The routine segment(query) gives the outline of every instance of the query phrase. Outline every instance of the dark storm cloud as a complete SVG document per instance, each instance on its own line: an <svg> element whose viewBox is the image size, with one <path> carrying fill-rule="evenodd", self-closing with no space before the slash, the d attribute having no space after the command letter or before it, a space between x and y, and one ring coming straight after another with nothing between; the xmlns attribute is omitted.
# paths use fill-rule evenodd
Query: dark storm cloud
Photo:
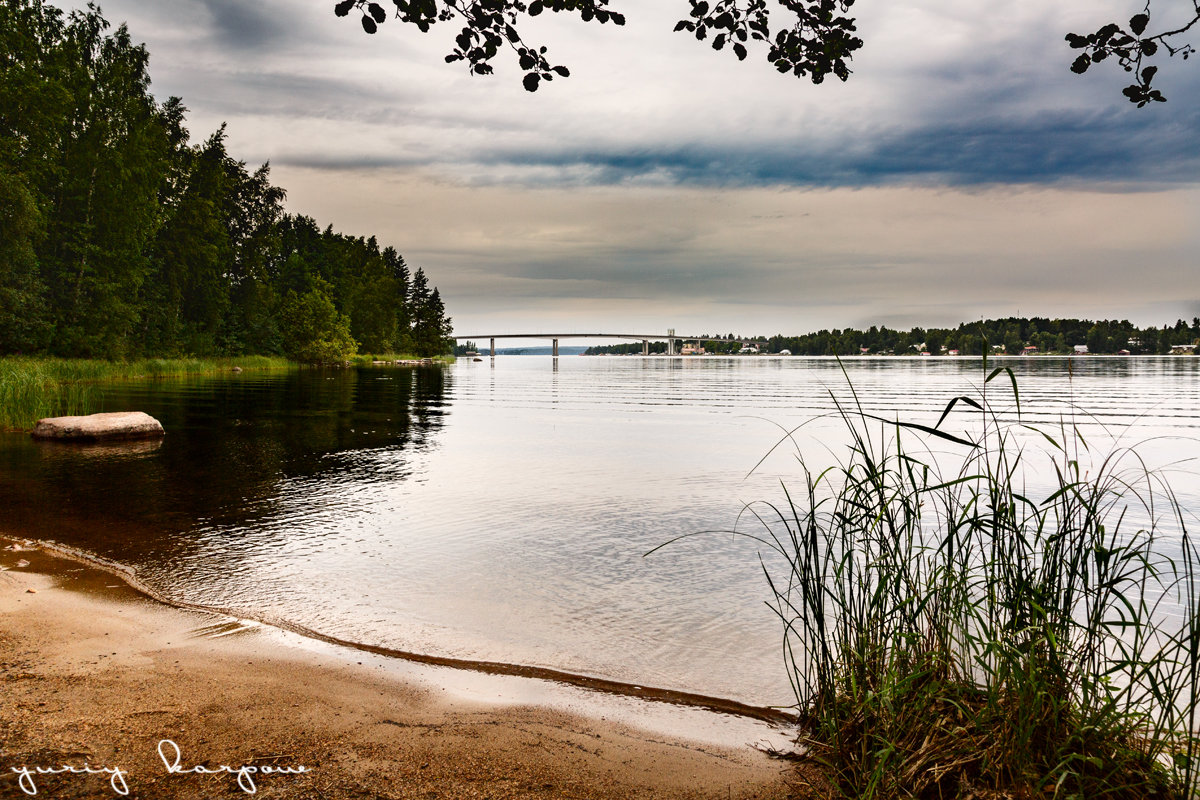
<svg viewBox="0 0 1200 800"><path fill-rule="evenodd" d="M242 51L260 53L266 50L283 49L304 35L303 30L296 25L301 16L290 14L285 6L272 7L266 3L241 0L197 0L198 4L207 10L211 27L209 31L212 42L227 51Z"/></svg>
<svg viewBox="0 0 1200 800"><path fill-rule="evenodd" d="M1200 179L1200 153L1194 143L1200 140L1200 115L1193 107L1181 107L1170 124L1152 116L1115 113L1082 119L1076 114L1046 112L1024 120L990 119L981 114L968 114L969 121L885 137L854 168L868 181L873 176L930 176L950 184L1055 182L1066 179L1089 179L1105 181L1188 182Z"/></svg>
<svg viewBox="0 0 1200 800"><path fill-rule="evenodd" d="M961 121L948 120L908 129L896 129L859 136L849 133L838 143L749 143L732 138L719 143L679 144L668 142L630 146L491 147L456 153L459 166L485 184L490 173L525 172L524 183L611 185L638 182L707 186L861 186L906 183L956 185L1090 181L1174 184L1200 180L1200 110L1178 103L1166 122L1151 112L1127 113L1124 109L1082 117L1077 113L1045 111L1018 118L989 118L983 109L964 109ZM285 164L326 169L407 167L440 161L440 154L380 151L351 153L327 152L287 156Z"/></svg>
<svg viewBox="0 0 1200 800"><path fill-rule="evenodd" d="M1200 110L1182 105L1169 124L1154 116L1114 113L1081 120L1077 114L1046 112L1024 119L995 119L967 110L962 121L875 134L870 140L847 139L844 147L744 147L733 141L724 146L645 148L626 151L567 150L551 155L540 152L506 154L491 162L529 166L582 167L594 184L619 183L657 174L676 184L751 186L755 185L855 186L913 181L954 185L1002 183L1053 183L1068 180L1130 181L1178 184L1200 180Z"/></svg>

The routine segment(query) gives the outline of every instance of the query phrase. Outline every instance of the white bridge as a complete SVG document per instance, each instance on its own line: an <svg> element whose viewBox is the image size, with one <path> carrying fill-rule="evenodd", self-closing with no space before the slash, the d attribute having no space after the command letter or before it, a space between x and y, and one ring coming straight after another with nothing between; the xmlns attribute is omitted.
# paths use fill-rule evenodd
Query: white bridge
<svg viewBox="0 0 1200 800"><path fill-rule="evenodd" d="M640 340L643 344L643 355L649 355L649 341L667 339L668 345L668 355L676 355L676 341L702 341L713 337L700 337L678 336L673 329L669 329L666 334L620 334L598 333L542 333L496 334L469 336L456 335L450 338L461 341L489 339L490 345L490 354L494 357L496 353L495 339L548 339L552 341L552 356L558 358L558 344L560 339L583 338L612 338L635 341Z"/></svg>

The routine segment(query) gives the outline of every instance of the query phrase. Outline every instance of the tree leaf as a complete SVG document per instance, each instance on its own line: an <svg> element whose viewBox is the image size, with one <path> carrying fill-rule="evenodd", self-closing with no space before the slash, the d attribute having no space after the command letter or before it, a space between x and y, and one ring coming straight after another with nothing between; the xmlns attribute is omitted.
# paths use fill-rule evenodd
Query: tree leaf
<svg viewBox="0 0 1200 800"><path fill-rule="evenodd" d="M335 14L339 17L346 17L354 5L354 0L342 0L342 2L338 2L335 6Z"/></svg>
<svg viewBox="0 0 1200 800"><path fill-rule="evenodd" d="M535 92L539 88L540 76L536 73L526 73L523 79L523 84L525 89L530 92Z"/></svg>
<svg viewBox="0 0 1200 800"><path fill-rule="evenodd" d="M368 4L368 11L375 22L381 24L386 20L386 14L383 7L376 3L372 2Z"/></svg>
<svg viewBox="0 0 1200 800"><path fill-rule="evenodd" d="M1130 19L1129 23L1131 31L1136 35L1142 34L1145 30L1149 21L1149 15L1143 13L1136 15Z"/></svg>
<svg viewBox="0 0 1200 800"><path fill-rule="evenodd" d="M364 15L361 20L362 26L365 32L369 34L374 34L377 30L377 25L373 19L366 15Z"/></svg>

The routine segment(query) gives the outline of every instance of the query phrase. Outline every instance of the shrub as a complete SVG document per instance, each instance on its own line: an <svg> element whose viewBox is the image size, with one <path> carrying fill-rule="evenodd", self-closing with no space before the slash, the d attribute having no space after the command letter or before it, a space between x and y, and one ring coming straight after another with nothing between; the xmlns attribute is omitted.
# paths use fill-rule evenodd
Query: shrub
<svg viewBox="0 0 1200 800"><path fill-rule="evenodd" d="M323 364L344 362L356 353L357 344L351 336L349 319L337 311L326 290L319 286L303 294L289 293L281 309L280 316L284 352L291 359L306 364Z"/></svg>

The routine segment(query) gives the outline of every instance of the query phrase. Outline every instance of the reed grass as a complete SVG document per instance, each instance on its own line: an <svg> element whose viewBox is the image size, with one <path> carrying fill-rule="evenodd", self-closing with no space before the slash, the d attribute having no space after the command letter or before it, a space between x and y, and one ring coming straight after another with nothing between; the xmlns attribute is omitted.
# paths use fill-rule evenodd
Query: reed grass
<svg viewBox="0 0 1200 800"><path fill-rule="evenodd" d="M282 369L292 365L284 359L264 356L212 359L152 359L124 362L81 359L29 358L20 357L0 358L0 430L23 430L31 428L42 417L91 413L99 406L102 383L119 380L170 377L224 371L237 367L244 370Z"/></svg>
<svg viewBox="0 0 1200 800"><path fill-rule="evenodd" d="M372 366L375 361L419 361L426 357L408 354L384 353L380 354L358 354L350 358L350 364L354 366ZM445 363L454 363L457 359L452 355L440 355L432 357L431 361Z"/></svg>
<svg viewBox="0 0 1200 800"><path fill-rule="evenodd" d="M1022 423L1018 384L1007 367L985 372L978 391L950 400L936 426L885 420L864 410L853 391L834 406L852 441L846 458L820 471L802 462L803 485L780 503L750 505L753 526L738 531L766 545L763 566L784 633L783 648L800 715L807 758L821 765L842 796L857 798L1055 797L1064 798L1189 798L1197 795L1197 700L1200 696L1200 550L1187 532L1184 513L1163 476L1147 468L1133 448L1099 453L1069 419L1048 427ZM1030 485L1050 484L1036 495Z"/></svg>

